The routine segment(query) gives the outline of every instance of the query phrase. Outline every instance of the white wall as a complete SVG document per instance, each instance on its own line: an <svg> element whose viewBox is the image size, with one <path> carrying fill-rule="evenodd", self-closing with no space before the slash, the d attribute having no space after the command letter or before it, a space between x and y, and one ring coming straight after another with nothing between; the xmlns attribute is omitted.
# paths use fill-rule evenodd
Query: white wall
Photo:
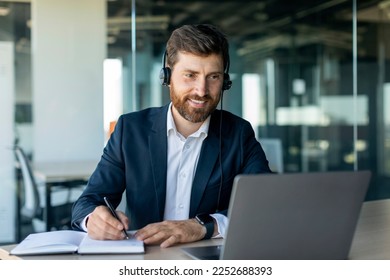
<svg viewBox="0 0 390 280"><path fill-rule="evenodd" d="M32 64L34 143L34 161L58 161L98 159L101 154L104 142L103 115L103 62L106 56L106 0L32 0Z"/></svg>
<svg viewBox="0 0 390 280"><path fill-rule="evenodd" d="M12 149L14 138L14 131L13 127L14 123L14 82L14 48L12 42L0 42L0 129L1 127L0 138L0 243L10 243L15 242L15 215L16 193L14 167L14 155Z"/></svg>

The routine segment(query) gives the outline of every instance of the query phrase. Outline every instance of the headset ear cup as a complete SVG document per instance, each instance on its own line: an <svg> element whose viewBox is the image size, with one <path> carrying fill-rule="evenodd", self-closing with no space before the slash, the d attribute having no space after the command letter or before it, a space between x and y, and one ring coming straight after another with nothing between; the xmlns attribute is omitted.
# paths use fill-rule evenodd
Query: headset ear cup
<svg viewBox="0 0 390 280"><path fill-rule="evenodd" d="M232 80L231 82L230 77L228 73L224 73L224 77L222 89L224 90L228 90L230 89L232 85Z"/></svg>
<svg viewBox="0 0 390 280"><path fill-rule="evenodd" d="M159 77L161 85L168 86L170 83L171 69L169 67L165 67L160 70L160 72Z"/></svg>

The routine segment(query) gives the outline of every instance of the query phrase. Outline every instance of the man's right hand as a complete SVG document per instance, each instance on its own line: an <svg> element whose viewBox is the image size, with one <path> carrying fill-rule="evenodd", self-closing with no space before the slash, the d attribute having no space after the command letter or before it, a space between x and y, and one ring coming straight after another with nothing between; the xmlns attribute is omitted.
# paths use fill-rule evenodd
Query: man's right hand
<svg viewBox="0 0 390 280"><path fill-rule="evenodd" d="M103 240L119 240L124 239L123 229L128 230L129 218L122 212L117 210L117 214L120 219L120 222L112 215L108 207L104 206L98 206L89 216L86 224L87 228L88 234L92 239Z"/></svg>

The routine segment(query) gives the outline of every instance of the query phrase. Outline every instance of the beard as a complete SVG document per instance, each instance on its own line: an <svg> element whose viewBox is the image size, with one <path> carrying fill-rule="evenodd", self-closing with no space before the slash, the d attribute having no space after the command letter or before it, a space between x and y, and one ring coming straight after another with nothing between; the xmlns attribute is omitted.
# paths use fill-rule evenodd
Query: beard
<svg viewBox="0 0 390 280"><path fill-rule="evenodd" d="M182 117L188 121L193 123L197 123L205 121L211 114L216 108L219 102L219 98L213 98L209 95L204 95L206 96L201 97L197 95L178 95L175 90L173 85L171 85L170 92L170 97L173 105ZM189 99L201 101L205 101L207 105L203 108L192 108L188 102Z"/></svg>

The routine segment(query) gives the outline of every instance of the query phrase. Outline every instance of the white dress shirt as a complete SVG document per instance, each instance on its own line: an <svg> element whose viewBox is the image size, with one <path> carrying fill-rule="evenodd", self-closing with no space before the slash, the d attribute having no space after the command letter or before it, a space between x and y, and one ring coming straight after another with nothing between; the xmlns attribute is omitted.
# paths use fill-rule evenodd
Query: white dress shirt
<svg viewBox="0 0 390 280"><path fill-rule="evenodd" d="M192 186L193 181L203 141L207 137L210 121L210 115L204 122L198 130L186 138L177 131L171 111L172 104L170 104L167 115L167 129L168 145L167 170L166 193L166 198L164 216L164 220L184 220L189 218L190 203ZM224 236L227 224L227 217L221 214L212 214L213 218L217 221L219 232L217 237Z"/></svg>

